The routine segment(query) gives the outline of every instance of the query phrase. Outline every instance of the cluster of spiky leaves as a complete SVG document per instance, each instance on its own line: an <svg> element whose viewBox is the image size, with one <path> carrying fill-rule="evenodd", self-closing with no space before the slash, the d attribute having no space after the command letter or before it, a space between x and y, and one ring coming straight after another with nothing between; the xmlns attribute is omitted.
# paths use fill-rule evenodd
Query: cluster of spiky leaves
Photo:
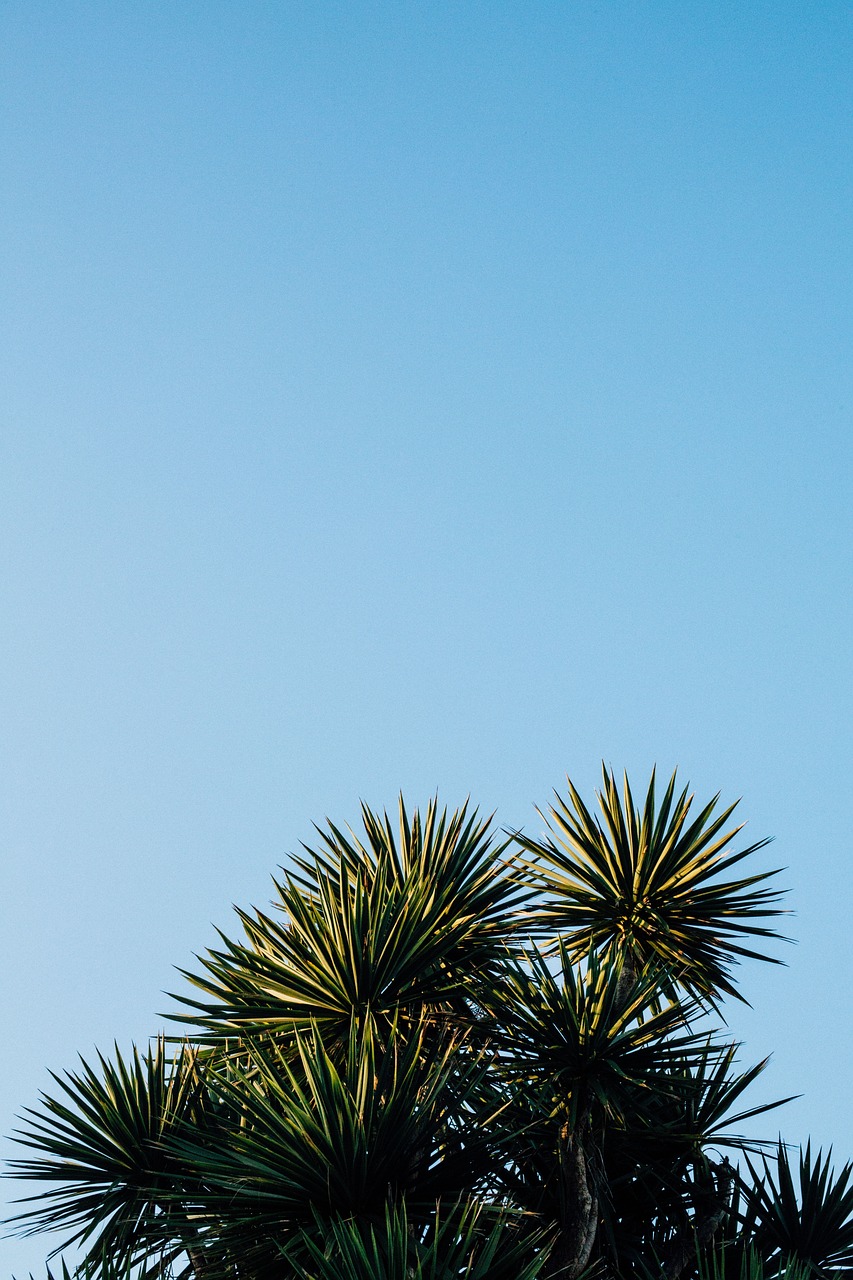
<svg viewBox="0 0 853 1280"><path fill-rule="evenodd" d="M848 1162L837 1174L832 1168L830 1154L812 1153L810 1144L799 1152L794 1168L788 1148L780 1141L772 1158L762 1153L760 1167L754 1158L747 1157L730 1206L729 1229L721 1239L716 1254L717 1271L729 1277L742 1266L746 1255L759 1260L768 1273L794 1263L807 1275L823 1280L853 1272L853 1165Z"/></svg>
<svg viewBox="0 0 853 1280"><path fill-rule="evenodd" d="M764 839L736 852L731 847L742 826L725 829L736 805L716 814L717 796L691 818L692 798L687 787L676 796L674 773L658 806L653 774L642 809L635 805L626 776L621 797L614 773L605 769L599 798L602 818L594 817L569 779L567 800L558 795L545 820L549 831L542 841L519 836L520 843L538 858L532 870L547 897L540 916L559 936L565 937L574 957L582 958L592 953L617 957L639 972L656 960L670 980L708 999L722 993L741 998L731 979L731 967L739 958L772 958L743 945L745 938L774 938L775 931L757 922L780 914L779 891L765 884L775 873L761 872L729 881L721 877L769 843Z"/></svg>
<svg viewBox="0 0 853 1280"><path fill-rule="evenodd" d="M853 1270L853 1198L849 1166L835 1179L826 1157L802 1156L796 1188L783 1146L773 1159L738 1127L775 1104L744 1105L743 1095L765 1064L737 1071L735 1047L706 1030L707 1015L733 987L732 966L757 952L746 941L771 938L779 895L762 870L731 880L731 870L762 844L735 851L730 808L716 816L713 802L691 819L688 793L676 794L674 776L658 806L652 781L641 810L605 770L600 819L593 818L572 786L552 811L545 839L494 840L489 824L466 812L400 813L397 824L364 808L362 837L330 825L278 882L274 912L239 913L244 937L222 940L189 976L198 994L180 998L191 1041L157 1045L55 1077L58 1091L28 1113L19 1140L30 1150L14 1170L40 1184L15 1220L22 1231L60 1230L80 1253L79 1280L524 1280L577 1277L591 1268L604 1277L701 1276L703 1280L803 1280ZM744 1153L740 1172L717 1154L724 1149Z"/></svg>
<svg viewBox="0 0 853 1280"><path fill-rule="evenodd" d="M411 822L401 801L397 834L386 814L381 818L363 807L364 842L330 824L327 831L318 830L322 848L294 861L296 871L274 882L280 915L238 912L246 939L236 943L222 936L223 947L202 958L202 973L187 975L208 999L181 1001L191 1011L186 1018L211 1043L269 1033L280 1035L316 1026L332 1037L347 1037L352 1018L379 1026L428 1009L438 1013L465 1010L479 987L494 982L501 970L507 936L519 922L519 909L530 891L511 880L505 869L506 844L493 845L488 824L462 810L449 816L431 803L423 821L416 811Z"/></svg>

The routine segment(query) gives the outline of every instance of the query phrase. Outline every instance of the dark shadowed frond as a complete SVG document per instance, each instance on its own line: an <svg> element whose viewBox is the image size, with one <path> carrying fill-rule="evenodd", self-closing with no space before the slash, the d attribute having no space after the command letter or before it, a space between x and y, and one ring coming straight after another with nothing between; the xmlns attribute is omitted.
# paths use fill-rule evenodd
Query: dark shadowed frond
<svg viewBox="0 0 853 1280"><path fill-rule="evenodd" d="M809 1280L811 1273L809 1267L794 1260L768 1262L753 1248L721 1241L713 1249L700 1252L697 1261L698 1280Z"/></svg>
<svg viewBox="0 0 853 1280"><path fill-rule="evenodd" d="M405 1196L411 1213L430 1213L438 1198L455 1200L477 1183L493 1161L497 1138L483 1105L481 1083L490 1066L482 1053L467 1047L463 1038L436 1043L431 1023L426 1022L413 1034L380 1042L367 1025L352 1024L345 1053L329 1053L319 1032L296 1033L296 1056L271 1041L249 1045L242 1060L224 1060L218 1086L229 1101L235 1118L231 1131L213 1148L187 1125L174 1147L195 1171L198 1212L220 1224L219 1234L208 1242L219 1256L251 1258L252 1274L266 1274L277 1249L311 1228L318 1214L324 1220L353 1217L374 1223L382 1220L387 1202Z"/></svg>
<svg viewBox="0 0 853 1280"><path fill-rule="evenodd" d="M627 981L619 958L592 954L585 965L574 961L565 945L559 944L557 968L534 948L527 951L524 963L508 965L502 1005L494 1014L511 1049L511 1070L538 1086L549 1084L555 1113L565 1116L573 1126L593 1108L602 1117L623 1121L638 1106L638 1090L670 1092L670 1074L702 1055L705 1039L689 1030L690 1006L675 1002L659 1009L659 977L651 971Z"/></svg>
<svg viewBox="0 0 853 1280"><path fill-rule="evenodd" d="M764 1159L761 1173L748 1161L751 1183L744 1183L744 1198L740 1214L740 1229L766 1260L796 1261L807 1267L811 1274L824 1280L834 1276L853 1273L853 1165L847 1163L837 1174L831 1166L831 1152L812 1155L810 1144L800 1151L795 1170L785 1145L779 1142L774 1163Z"/></svg>
<svg viewBox="0 0 853 1280"><path fill-rule="evenodd" d="M508 1211L490 1211L473 1200L447 1209L438 1204L426 1226L421 1219L410 1220L404 1201L397 1206L387 1205L384 1216L378 1223L341 1218L327 1225L319 1236L305 1232L299 1242L284 1252L296 1271L307 1280L535 1280L548 1261L548 1234L525 1225L521 1217Z"/></svg>

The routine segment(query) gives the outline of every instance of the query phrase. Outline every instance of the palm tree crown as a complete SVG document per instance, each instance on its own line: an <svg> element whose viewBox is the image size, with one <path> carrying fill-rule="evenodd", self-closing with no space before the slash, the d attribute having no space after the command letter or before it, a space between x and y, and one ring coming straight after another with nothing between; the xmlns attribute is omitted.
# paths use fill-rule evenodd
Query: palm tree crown
<svg viewBox="0 0 853 1280"><path fill-rule="evenodd" d="M427 1280L573 1280L580 1275L753 1280L784 1274L795 1280L853 1272L853 1201L849 1165L836 1177L826 1157L806 1149L795 1181L786 1151L745 1136L742 1124L779 1103L745 1104L743 1096L765 1064L737 1070L735 1047L707 1024L724 996L738 996L733 969L744 958L765 959L781 897L768 870L739 870L766 842L736 848L731 806L717 813L716 798L694 813L674 774L658 803L653 775L641 807L606 769L597 819L572 785L548 812L544 836L496 838L490 822L467 810L398 811L396 823L364 806L361 834L329 824L277 880L273 912L238 912L242 933L204 954L175 1016L187 1035L54 1076L57 1091L26 1112L18 1138L26 1150L12 1171L37 1183L13 1220L20 1231L60 1230L82 1256L74 1274L82 1280Z"/></svg>

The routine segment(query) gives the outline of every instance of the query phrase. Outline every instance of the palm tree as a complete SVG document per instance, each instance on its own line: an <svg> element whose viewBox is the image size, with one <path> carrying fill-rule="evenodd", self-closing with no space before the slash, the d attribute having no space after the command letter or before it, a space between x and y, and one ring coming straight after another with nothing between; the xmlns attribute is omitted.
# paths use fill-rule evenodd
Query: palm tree
<svg viewBox="0 0 853 1280"><path fill-rule="evenodd" d="M361 835L329 824L276 882L273 912L239 912L243 935L204 954L175 1015L185 1036L54 1077L58 1089L27 1113L18 1138L29 1151L14 1168L39 1186L13 1219L20 1231L60 1230L82 1252L79 1280L288 1280L575 1278L592 1268L603 1277L761 1274L827 1277L850 1269L853 1258L853 1198L847 1168L834 1180L826 1158L802 1157L797 1193L783 1147L777 1149L774 1180L768 1146L745 1137L738 1126L778 1103L744 1106L743 1095L765 1064L737 1071L736 1048L707 1025L724 996L738 996L732 968L771 938L780 895L766 870L730 877L764 842L736 850L730 807L717 814L715 800L690 817L691 799L671 780L659 805L652 779L641 809L607 770L596 819L573 788L550 811L540 841L518 833L500 840L476 813L400 809L396 822L363 808ZM743 1153L740 1170L720 1152Z"/></svg>
<svg viewBox="0 0 853 1280"><path fill-rule="evenodd" d="M760 872L733 880L720 879L770 842L765 839L736 851L731 847L743 826L725 828L738 802L716 814L718 795L691 818L693 799L687 786L677 796L674 772L658 806L653 771L642 808L636 807L626 775L621 798L614 772L603 767L603 788L598 797L602 818L593 816L569 779L567 800L560 797L543 817L547 828L546 838L536 841L518 834L519 843L536 857L530 869L546 897L539 913L542 924L565 938L573 956L581 959L593 952L618 957L631 975L656 962L663 990L670 996L678 987L712 1001L721 994L743 999L730 978L732 966L742 958L774 959L743 945L746 938L776 939L775 931L756 922L779 915L780 891L766 883L779 872Z"/></svg>
<svg viewBox="0 0 853 1280"><path fill-rule="evenodd" d="M795 1172L789 1150L780 1140L773 1155L762 1154L760 1171L749 1158L733 1204L728 1238L721 1240L722 1261L737 1261L744 1251L757 1258L768 1272L792 1262L807 1276L822 1280L853 1272L853 1165L847 1163L837 1175L831 1167L831 1154L813 1156L810 1144L799 1151Z"/></svg>

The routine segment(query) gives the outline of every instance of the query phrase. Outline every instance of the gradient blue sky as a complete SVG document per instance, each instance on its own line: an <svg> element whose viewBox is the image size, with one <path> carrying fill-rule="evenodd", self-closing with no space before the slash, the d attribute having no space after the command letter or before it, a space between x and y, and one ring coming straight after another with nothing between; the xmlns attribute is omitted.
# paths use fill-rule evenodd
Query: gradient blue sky
<svg viewBox="0 0 853 1280"><path fill-rule="evenodd" d="M0 752L2 767L1 1130L75 1054L154 1034L180 966L230 924L230 903L266 902L269 874L324 816L355 821L359 803L473 798L506 825L540 828L534 811L568 773L590 794L602 757L644 782L653 762L742 805L752 839L772 833L795 911L787 969L749 966L741 974L755 1011L732 1012L748 1060L775 1050L762 1095L805 1094L766 1124L853 1155L850 950L851 542L853 7L848 3L268 3L97 3L8 0L0 14L2 430L0 434ZM0 1245L1 1272L41 1270L44 1241Z"/></svg>

